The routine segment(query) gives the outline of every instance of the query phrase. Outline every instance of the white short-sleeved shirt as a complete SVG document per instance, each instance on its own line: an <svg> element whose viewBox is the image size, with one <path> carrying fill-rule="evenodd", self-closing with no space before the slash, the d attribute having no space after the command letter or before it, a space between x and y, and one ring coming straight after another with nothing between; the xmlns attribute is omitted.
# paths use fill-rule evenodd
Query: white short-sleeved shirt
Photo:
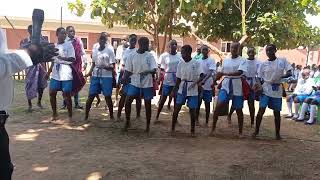
<svg viewBox="0 0 320 180"><path fill-rule="evenodd" d="M59 59L56 59L54 63L54 65L52 73L52 78L59 81L64 81L73 80L72 71L72 69L69 64L65 64L59 63ZM70 58L71 57L75 58L75 51L73 46L71 42L70 41L66 41L62 44L56 44L56 48L59 49L59 56L64 57Z"/></svg>
<svg viewBox="0 0 320 180"><path fill-rule="evenodd" d="M302 95L307 95L311 94L313 90L313 86L315 86L315 82L313 78L304 79L300 78L297 83L297 85L293 93L293 94Z"/></svg>
<svg viewBox="0 0 320 180"><path fill-rule="evenodd" d="M190 87L192 84L198 80L199 80L200 76L203 72L202 68L201 67L200 62L193 59L191 61L187 62L186 63L183 59L178 65L176 77L181 79L181 81L178 92L180 94L182 94L184 83L187 83L187 96L198 96L198 86L196 85L195 87L191 88Z"/></svg>
<svg viewBox="0 0 320 180"><path fill-rule="evenodd" d="M132 52L136 52L137 50L137 48L129 49L131 48L126 48L123 53L123 56L120 63L123 67L124 65L125 67L126 61L128 57Z"/></svg>
<svg viewBox="0 0 320 180"><path fill-rule="evenodd" d="M139 74L146 71L149 71L157 68L157 65L153 56L150 52L146 52L142 54L139 53L135 51L129 54L126 60L125 69L126 70L132 73L133 73L131 77L131 82L130 84L136 87L141 88L148 88L153 87L153 79L152 74L149 74L144 77L143 77Z"/></svg>
<svg viewBox="0 0 320 180"><path fill-rule="evenodd" d="M239 56L239 57L233 59L231 58L226 58L223 62L221 71L224 73L232 73L236 72L240 70L244 73L247 71L246 61L243 57ZM233 95L236 96L242 96L243 94L242 89L242 85L241 76L236 76L228 77L226 76L223 80L221 89L222 89L226 90L228 94L230 93L229 84L230 79L232 82Z"/></svg>
<svg viewBox="0 0 320 180"><path fill-rule="evenodd" d="M257 81L256 76L257 78L259 70L261 63L258 59L257 61L257 59L251 60L246 59L245 63L247 67L247 71L246 72L245 71L243 75L248 78L252 78L252 81L247 79L248 84L250 85L252 83L253 86Z"/></svg>
<svg viewBox="0 0 320 180"><path fill-rule="evenodd" d="M105 47L102 51L99 51L99 46L97 46L93 49L92 58L92 59L95 64L95 66L93 70L93 76L96 77L112 77L112 70L109 70L103 69L103 67L108 66L115 63L115 57L113 51L109 48Z"/></svg>
<svg viewBox="0 0 320 180"><path fill-rule="evenodd" d="M175 86L176 79L176 74L179 62L182 60L180 56L176 55L178 54L173 55L167 52L164 52L166 53L161 54L159 58L160 64L160 68L163 69L164 69L165 73L163 84L166 85L171 86Z"/></svg>
<svg viewBox="0 0 320 180"><path fill-rule="evenodd" d="M199 60L200 63L202 68L203 73L206 75L212 71L213 71L213 74L211 74L211 77L208 79L206 81L202 87L205 90L212 90L213 78L213 76L212 75L215 73L216 69L216 63L214 59L209 57L206 59Z"/></svg>
<svg viewBox="0 0 320 180"><path fill-rule="evenodd" d="M281 98L282 96L282 90L281 86L277 91L273 91L272 88L272 84L280 84L282 77L287 71L292 70L292 67L290 63L284 58L277 58L276 60L272 61L266 61L261 64L260 69L258 75L258 77L262 78L264 81L263 86L262 84L263 90L263 94L264 94L270 97L277 98Z"/></svg>

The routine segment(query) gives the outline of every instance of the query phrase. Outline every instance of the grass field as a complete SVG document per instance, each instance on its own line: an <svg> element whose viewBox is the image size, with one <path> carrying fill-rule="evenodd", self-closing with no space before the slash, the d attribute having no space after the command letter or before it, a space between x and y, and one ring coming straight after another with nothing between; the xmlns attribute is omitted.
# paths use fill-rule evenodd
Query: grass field
<svg viewBox="0 0 320 180"><path fill-rule="evenodd" d="M46 109L41 110L36 108L31 114L26 112L27 104L24 92L24 83L17 80L14 101L7 126L11 142L10 146L13 162L15 166L13 180L73 180L92 179L117 180L208 180L215 179L236 180L240 179L249 180L275 180L279 179L294 180L307 179L305 180L320 179L320 125L309 126L282 118L282 141L274 140L274 126L272 112L268 110L263 120L261 130L261 137L256 140L251 139L252 130L249 125L249 119L247 107L245 104L245 116L244 139L237 139L237 124L236 115L233 116L232 126L228 128L225 116L218 120L217 137L209 137L210 128L196 127L197 138L189 137L190 122L187 108L183 109L179 117L180 124L177 128L178 132L176 137L170 137L169 132L172 113L165 108L160 117L162 123L151 126L151 132L148 136L143 132L145 125L144 108L141 119L134 119L135 111L132 111L132 127L127 134L121 130L125 122L110 121L107 112L104 108L104 103L98 108L93 108L91 114L89 123L84 123L82 119L84 115L84 111L74 110L75 123L69 124L65 122L58 125L49 123L51 112L47 89L44 96L44 102ZM84 106L87 94L88 84L81 93L81 100ZM68 117L66 111L59 111L60 117L62 121ZM153 104L153 121L155 114L156 106ZM203 109L200 122L204 122ZM287 112L284 104L284 109L283 115ZM59 105L61 102L61 95L59 95ZM156 104L157 100L152 103Z"/></svg>

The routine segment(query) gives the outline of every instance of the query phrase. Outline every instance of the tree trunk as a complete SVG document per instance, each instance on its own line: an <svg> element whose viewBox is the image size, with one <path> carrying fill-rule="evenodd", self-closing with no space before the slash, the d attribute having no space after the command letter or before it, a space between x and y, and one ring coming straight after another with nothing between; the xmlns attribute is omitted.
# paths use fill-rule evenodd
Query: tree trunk
<svg viewBox="0 0 320 180"><path fill-rule="evenodd" d="M242 7L241 11L242 21L242 36L246 35L246 0L242 0Z"/></svg>
<svg viewBox="0 0 320 180"><path fill-rule="evenodd" d="M200 41L201 43L208 46L215 54L219 56L221 62L222 58L223 60L222 56L222 52L217 48L211 44L207 41L203 40L194 33L193 32L189 32L190 35L196 38L196 40Z"/></svg>

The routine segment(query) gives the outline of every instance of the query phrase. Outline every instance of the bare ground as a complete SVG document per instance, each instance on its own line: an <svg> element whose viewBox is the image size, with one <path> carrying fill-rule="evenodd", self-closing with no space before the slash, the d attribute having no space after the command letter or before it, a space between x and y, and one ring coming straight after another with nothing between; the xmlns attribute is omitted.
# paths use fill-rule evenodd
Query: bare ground
<svg viewBox="0 0 320 180"><path fill-rule="evenodd" d="M54 124L48 123L51 112L48 99L48 93L45 92L44 101L47 109L41 110L35 108L34 113L26 113L27 104L23 90L23 83L17 82L15 100L7 127L11 140L10 148L15 168L13 179L18 180L80 180L84 179L141 180L201 180L222 179L231 180L236 179L269 180L285 179L289 180L312 179L320 179L320 130L319 125L309 126L282 118L282 141L273 140L274 136L274 126L271 110L267 111L262 123L260 139L254 140L250 138L252 131L249 125L249 118L247 108L245 110L245 118L244 139L237 139L237 127L236 115L234 115L232 127L228 127L225 117L221 117L218 123L218 137L208 137L209 129L202 127L196 127L197 137L192 139L189 135L190 124L187 107L180 113L179 120L181 125L177 127L178 133L176 137L170 137L169 132L171 121L171 112L165 109L160 118L162 123L151 126L151 133L148 135L143 132L145 126L144 109L141 119L135 119L135 111L132 111L132 127L127 134L122 131L124 122L109 121L107 110L103 109L104 104L92 110L89 123L85 123L81 120L84 115L84 111L74 111L76 122L71 124L64 122L66 118L66 111L60 111L61 124ZM84 105L87 93L87 86L82 93L81 100ZM156 106L153 106L153 117L155 114ZM203 115L200 120L204 121ZM286 108L284 103L284 114Z"/></svg>

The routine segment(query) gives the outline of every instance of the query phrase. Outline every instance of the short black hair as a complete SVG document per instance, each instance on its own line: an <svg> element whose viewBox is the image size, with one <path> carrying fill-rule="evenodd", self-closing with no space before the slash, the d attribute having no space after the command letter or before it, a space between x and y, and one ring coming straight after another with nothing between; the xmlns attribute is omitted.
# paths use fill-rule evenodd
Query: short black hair
<svg viewBox="0 0 320 180"><path fill-rule="evenodd" d="M105 32L101 32L103 33L100 33L99 39L103 38L107 39L107 35L108 36Z"/></svg>
<svg viewBox="0 0 320 180"><path fill-rule="evenodd" d="M137 35L135 34L130 34L128 38L130 39L131 38L137 38Z"/></svg>
<svg viewBox="0 0 320 180"><path fill-rule="evenodd" d="M173 39L169 41L169 44L176 44L177 46L177 41L174 39Z"/></svg>
<svg viewBox="0 0 320 180"><path fill-rule="evenodd" d="M67 26L66 28L67 32L70 28L75 28L72 26Z"/></svg>
<svg viewBox="0 0 320 180"><path fill-rule="evenodd" d="M192 47L189 45L185 45L181 47L181 50L186 50L184 51L191 55L192 53Z"/></svg>
<svg viewBox="0 0 320 180"><path fill-rule="evenodd" d="M66 30L64 29L66 28L61 27L57 28L56 32L56 36L58 36L58 35L62 30Z"/></svg>
<svg viewBox="0 0 320 180"><path fill-rule="evenodd" d="M32 34L32 25L29 25L27 29L30 34Z"/></svg>
<svg viewBox="0 0 320 180"><path fill-rule="evenodd" d="M272 49L277 50L277 48L275 44L269 44L265 47L268 48L266 47L271 47Z"/></svg>
<svg viewBox="0 0 320 180"><path fill-rule="evenodd" d="M206 45L202 45L201 49L205 48L209 49L210 48Z"/></svg>
<svg viewBox="0 0 320 180"><path fill-rule="evenodd" d="M142 37L140 39L139 37L138 43L140 47L142 44L149 44L149 39L146 37Z"/></svg>

